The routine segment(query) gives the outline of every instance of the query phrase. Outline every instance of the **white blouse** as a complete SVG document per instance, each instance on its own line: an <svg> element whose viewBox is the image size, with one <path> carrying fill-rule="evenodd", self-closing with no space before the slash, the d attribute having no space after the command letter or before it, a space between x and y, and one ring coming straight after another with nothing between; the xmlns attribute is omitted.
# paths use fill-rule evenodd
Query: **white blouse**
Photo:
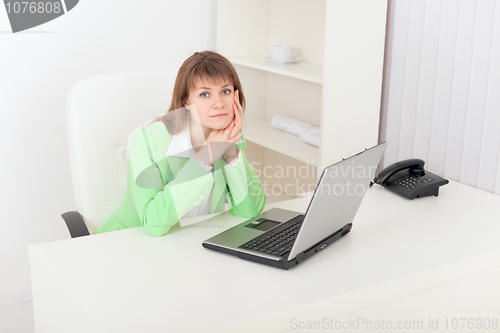
<svg viewBox="0 0 500 333"><path fill-rule="evenodd" d="M192 143L188 135L189 133L189 126L186 126L179 134L173 135L165 156L175 156L193 158L196 153L193 148ZM210 212L210 200L212 196L214 185L213 183L212 186L207 194L198 205L193 208L181 217L184 218L209 214ZM194 159L211 175L212 179L214 176L213 167ZM238 159L233 163L228 165L234 168L241 158L241 154L238 154ZM242 143L241 138L236 144Z"/></svg>

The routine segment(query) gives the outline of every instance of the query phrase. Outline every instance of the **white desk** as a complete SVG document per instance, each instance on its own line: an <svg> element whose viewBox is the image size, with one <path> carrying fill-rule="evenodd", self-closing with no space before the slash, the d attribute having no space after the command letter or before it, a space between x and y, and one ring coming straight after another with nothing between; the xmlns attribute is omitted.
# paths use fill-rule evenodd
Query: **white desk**
<svg viewBox="0 0 500 333"><path fill-rule="evenodd" d="M500 197L454 182L441 188L440 196L411 200L401 198L376 185L369 189L354 221L352 232L305 262L288 271L240 259L236 257L208 250L201 246L202 241L244 220L226 213L214 219L184 228L174 227L168 235L156 238L138 228L38 245L29 247L36 332L225 332L295 332L309 321L320 321L326 318L354 318L361 316L381 320L422 320L427 328L429 318L439 315L465 317L479 316L492 318L500 316ZM265 210L276 207L305 212L309 199L296 199L266 206ZM446 318L440 318L440 326ZM450 311L442 312L443 307Z"/></svg>

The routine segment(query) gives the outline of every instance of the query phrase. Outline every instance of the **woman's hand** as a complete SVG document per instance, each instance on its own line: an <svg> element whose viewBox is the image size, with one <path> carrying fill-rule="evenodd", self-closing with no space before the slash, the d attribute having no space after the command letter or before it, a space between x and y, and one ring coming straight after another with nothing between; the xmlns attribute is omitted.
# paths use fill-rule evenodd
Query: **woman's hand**
<svg viewBox="0 0 500 333"><path fill-rule="evenodd" d="M212 130L207 139L206 140L207 145L202 148L194 157L199 160L203 160L207 165L212 165L226 153L226 151L231 151L232 148L236 152L235 148L235 144L241 137L243 133L237 133L233 138L231 135L235 128L234 118L225 129L216 130Z"/></svg>
<svg viewBox="0 0 500 333"><path fill-rule="evenodd" d="M232 130L230 136L230 138L236 137L240 139L242 135L241 130L243 126L242 116L243 112L242 107L239 100L239 92L240 91L236 90L233 96L233 105L234 117L229 126L233 125L232 126ZM238 156L236 146L234 145L230 145L223 155L225 160L229 164L233 164L232 162L236 160Z"/></svg>
<svg viewBox="0 0 500 333"><path fill-rule="evenodd" d="M232 138L242 129L243 125L242 118L243 112L242 107L239 100L239 91L235 89L235 92L233 96L233 105L234 117L232 121L234 124L234 126L230 136Z"/></svg>

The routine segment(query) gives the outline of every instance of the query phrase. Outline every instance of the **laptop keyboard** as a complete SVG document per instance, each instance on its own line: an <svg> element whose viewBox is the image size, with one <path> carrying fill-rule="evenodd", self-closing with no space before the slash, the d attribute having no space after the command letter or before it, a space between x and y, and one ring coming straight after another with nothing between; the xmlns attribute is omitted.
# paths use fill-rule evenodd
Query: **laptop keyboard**
<svg viewBox="0 0 500 333"><path fill-rule="evenodd" d="M278 227L255 238L240 246L240 248L258 251L269 254L280 256L287 254L291 250L292 246L295 241L297 234L303 222L304 216L300 215L282 224Z"/></svg>

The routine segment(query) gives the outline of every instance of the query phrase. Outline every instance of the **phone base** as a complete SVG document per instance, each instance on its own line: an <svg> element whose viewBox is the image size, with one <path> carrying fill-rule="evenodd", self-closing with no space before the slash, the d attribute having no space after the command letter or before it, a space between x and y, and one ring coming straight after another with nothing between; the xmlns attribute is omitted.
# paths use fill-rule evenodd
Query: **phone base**
<svg viewBox="0 0 500 333"><path fill-rule="evenodd" d="M415 197L416 198L420 198L430 196L436 196L436 198L439 194L439 187L438 187L434 189L420 194ZM413 200L413 198L411 198L409 199Z"/></svg>
<svg viewBox="0 0 500 333"><path fill-rule="evenodd" d="M396 172L383 186L389 190L403 196L408 199L419 198L431 196L439 196L439 187L448 183L449 181L441 177L426 171L425 176L419 176L413 175L413 170L406 169Z"/></svg>

